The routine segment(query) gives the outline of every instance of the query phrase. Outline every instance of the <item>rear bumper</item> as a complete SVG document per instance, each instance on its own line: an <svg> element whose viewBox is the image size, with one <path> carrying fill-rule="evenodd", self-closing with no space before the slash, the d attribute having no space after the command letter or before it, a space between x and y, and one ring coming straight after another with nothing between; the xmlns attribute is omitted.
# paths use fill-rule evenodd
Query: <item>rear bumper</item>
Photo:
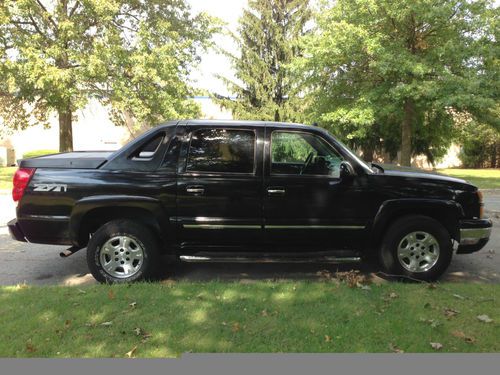
<svg viewBox="0 0 500 375"><path fill-rule="evenodd" d="M456 254L465 254L475 252L481 250L488 242L491 234L492 226L492 221L488 219L473 219L469 220L464 220L460 221L460 243Z"/></svg>
<svg viewBox="0 0 500 375"><path fill-rule="evenodd" d="M27 241L24 234L21 229L17 221L17 219L12 219L14 220L9 221L7 225L11 236L14 240L25 242L27 242Z"/></svg>

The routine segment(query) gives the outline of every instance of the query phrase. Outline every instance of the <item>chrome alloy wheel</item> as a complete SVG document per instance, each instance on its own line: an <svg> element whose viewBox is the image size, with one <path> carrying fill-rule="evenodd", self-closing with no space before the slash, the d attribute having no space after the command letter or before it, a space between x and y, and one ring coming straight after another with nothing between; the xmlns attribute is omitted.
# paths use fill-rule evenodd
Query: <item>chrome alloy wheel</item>
<svg viewBox="0 0 500 375"><path fill-rule="evenodd" d="M420 231L408 233L400 242L397 249L398 255L398 259L401 265L405 270L416 273L421 272L425 272L431 269L437 262L439 258L440 250L439 245L435 237L426 232Z"/></svg>
<svg viewBox="0 0 500 375"><path fill-rule="evenodd" d="M144 250L141 244L136 240L127 236L115 236L108 240L102 247L100 253L100 261L101 265L106 272L113 277L118 278L127 278L136 274L142 267L144 260Z"/></svg>

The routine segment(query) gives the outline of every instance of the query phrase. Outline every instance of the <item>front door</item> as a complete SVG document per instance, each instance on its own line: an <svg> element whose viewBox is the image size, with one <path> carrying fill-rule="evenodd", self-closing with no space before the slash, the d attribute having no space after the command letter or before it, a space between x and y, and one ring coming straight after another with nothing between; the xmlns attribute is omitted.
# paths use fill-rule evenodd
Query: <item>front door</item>
<svg viewBox="0 0 500 375"><path fill-rule="evenodd" d="M278 247L283 251L351 250L359 246L365 224L356 219L356 214L353 210L356 197L355 180L341 180L340 175L340 164L343 160L341 154L319 133L307 131L268 127L266 131L266 162L264 198L265 237L266 244Z"/></svg>
<svg viewBox="0 0 500 375"><path fill-rule="evenodd" d="M223 251L246 248L250 249L262 240L262 162L263 146L259 139L263 139L264 127L249 127L245 128L213 125L207 126L191 125L186 127L186 132L180 157L177 184L177 226L181 247L199 250Z"/></svg>

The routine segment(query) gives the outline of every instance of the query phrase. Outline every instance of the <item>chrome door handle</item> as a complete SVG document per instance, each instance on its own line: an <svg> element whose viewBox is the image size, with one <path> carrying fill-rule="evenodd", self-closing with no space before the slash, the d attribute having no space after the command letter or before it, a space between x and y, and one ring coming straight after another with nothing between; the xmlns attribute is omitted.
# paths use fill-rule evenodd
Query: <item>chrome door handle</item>
<svg viewBox="0 0 500 375"><path fill-rule="evenodd" d="M269 187L267 190L268 194L271 195L284 195L286 191L284 188L280 187Z"/></svg>
<svg viewBox="0 0 500 375"><path fill-rule="evenodd" d="M186 192L190 194L199 195L205 194L204 193L204 188L200 186L187 186L186 188Z"/></svg>

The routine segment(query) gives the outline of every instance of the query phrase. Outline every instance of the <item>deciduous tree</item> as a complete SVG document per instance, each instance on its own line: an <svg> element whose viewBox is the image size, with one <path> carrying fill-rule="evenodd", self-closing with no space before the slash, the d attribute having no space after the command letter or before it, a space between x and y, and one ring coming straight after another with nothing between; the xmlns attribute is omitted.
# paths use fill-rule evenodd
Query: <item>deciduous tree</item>
<svg viewBox="0 0 500 375"><path fill-rule="evenodd" d="M185 0L5 0L0 3L0 116L8 126L20 129L34 122L44 122L53 111L58 113L61 151L73 150L72 122L75 111L83 107L90 98L96 98L112 106L115 120L122 123L126 117L140 124L152 124L166 119L197 115L199 110L188 97L193 93L188 78L191 68L198 60L199 49L207 44L212 32L211 19L203 14L193 17Z"/></svg>
<svg viewBox="0 0 500 375"><path fill-rule="evenodd" d="M431 158L442 154L453 138L453 120L451 110L467 112L494 125L499 124L492 111L498 104L498 43L495 16L498 20L498 12L489 0L466 1L458 0L338 0L325 2L316 19L317 30L305 40L307 58L298 65L306 78L309 96L314 99L311 112L323 125L332 127L352 143L372 153L374 148L382 147L393 153L399 149L401 164L409 167L413 153L425 153Z"/></svg>

